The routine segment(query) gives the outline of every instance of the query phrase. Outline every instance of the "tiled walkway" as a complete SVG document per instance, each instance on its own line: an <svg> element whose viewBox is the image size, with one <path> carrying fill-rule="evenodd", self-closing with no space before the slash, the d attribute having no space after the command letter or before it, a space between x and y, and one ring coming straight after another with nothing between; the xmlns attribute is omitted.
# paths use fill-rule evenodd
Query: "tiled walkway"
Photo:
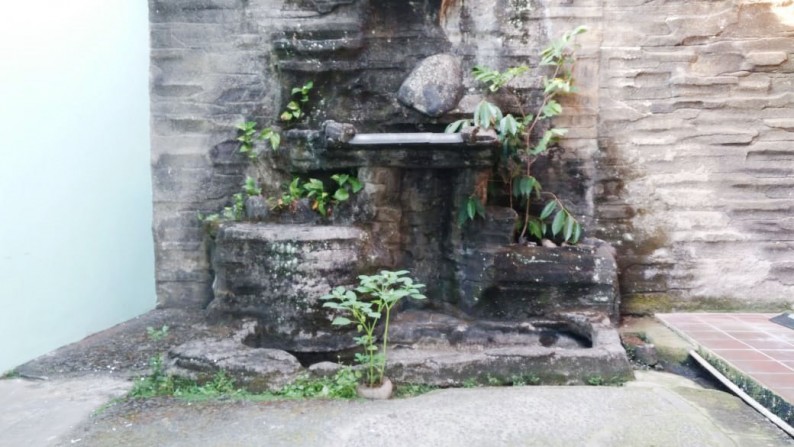
<svg viewBox="0 0 794 447"><path fill-rule="evenodd" d="M724 313L681 313L679 314L656 314L658 318L672 328L691 340L695 344L707 349L788 401L794 404L794 330L769 321L776 314Z"/></svg>

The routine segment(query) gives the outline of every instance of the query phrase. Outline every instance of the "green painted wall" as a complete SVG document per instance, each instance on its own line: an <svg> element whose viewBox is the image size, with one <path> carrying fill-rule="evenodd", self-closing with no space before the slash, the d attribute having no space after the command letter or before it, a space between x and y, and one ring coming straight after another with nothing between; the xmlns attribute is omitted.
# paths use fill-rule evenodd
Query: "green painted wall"
<svg viewBox="0 0 794 447"><path fill-rule="evenodd" d="M148 22L146 2L121 0L47 0L39 2L15 2L0 15L0 226L0 372L152 308L155 302L153 249L151 231L151 186L149 165Z"/></svg>

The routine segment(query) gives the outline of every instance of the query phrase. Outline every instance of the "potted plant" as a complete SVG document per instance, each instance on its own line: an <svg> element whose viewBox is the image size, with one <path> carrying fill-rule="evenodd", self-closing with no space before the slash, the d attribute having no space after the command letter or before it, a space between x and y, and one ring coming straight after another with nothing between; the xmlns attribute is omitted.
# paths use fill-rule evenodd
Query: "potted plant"
<svg viewBox="0 0 794 447"><path fill-rule="evenodd" d="M371 276L363 275L359 276L359 285L351 290L339 286L329 294L320 298L326 301L322 306L336 310L343 314L335 318L331 324L338 326L355 325L359 336L355 337L356 343L362 347L362 352L356 353L355 360L364 367L363 382L358 388L358 392L361 397L375 399L379 398L384 399L390 397L393 387L391 381L384 377L387 360L388 335L391 310L402 298L423 299L427 298L419 291L426 286L415 282L408 275L409 271L383 271ZM383 333L378 341L376 334L376 330L383 321Z"/></svg>

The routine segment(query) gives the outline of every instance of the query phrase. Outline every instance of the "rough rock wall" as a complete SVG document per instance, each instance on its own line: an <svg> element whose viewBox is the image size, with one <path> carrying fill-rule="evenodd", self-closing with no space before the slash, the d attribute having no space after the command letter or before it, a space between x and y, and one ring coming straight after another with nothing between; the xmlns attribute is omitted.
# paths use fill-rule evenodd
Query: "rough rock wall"
<svg viewBox="0 0 794 447"><path fill-rule="evenodd" d="M569 199L591 233L617 244L624 293L640 304L647 296L654 305L689 298L721 298L767 304L788 298L794 290L791 230L794 111L794 25L774 13L771 2L754 0L693 1L587 0L427 0L415 2L385 0L150 0L152 59L152 148L158 305L175 307L204 306L211 298L211 280L206 240L195 213L217 211L240 189L247 163L236 152L234 125L250 118L262 124L274 122L289 87L313 78L323 99L312 120L330 118L354 123L364 131L434 128L443 126L399 105L395 97L400 83L421 58L444 51L461 57L465 71L479 63L501 68L537 60L537 54L550 38L583 23L591 30L582 36L577 69L579 93L565 100L566 112L557 124L571 129L557 156L539 173L547 189ZM471 88L448 120L467 113L480 98ZM276 175L262 178L272 189L279 181ZM519 86L528 90L538 85L528 81Z"/></svg>
<svg viewBox="0 0 794 447"><path fill-rule="evenodd" d="M755 0L703 1L648 1L621 0L604 2L601 52L599 133L599 179L595 195L599 235L617 245L623 290L629 310L722 306L738 302L744 307L770 308L794 297L794 101L794 5Z"/></svg>

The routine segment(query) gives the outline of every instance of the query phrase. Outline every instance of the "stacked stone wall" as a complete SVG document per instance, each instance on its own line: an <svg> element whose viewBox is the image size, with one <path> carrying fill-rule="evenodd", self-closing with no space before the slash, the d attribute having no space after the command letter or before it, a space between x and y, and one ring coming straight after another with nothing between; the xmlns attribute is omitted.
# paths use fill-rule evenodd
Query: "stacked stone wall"
<svg viewBox="0 0 794 447"><path fill-rule="evenodd" d="M629 310L709 306L772 307L791 298L794 287L794 66L794 6L778 7L780 2L738 0L730 1L608 1L604 3L599 88L599 178L595 190L598 234L618 246L622 288Z"/></svg>
<svg viewBox="0 0 794 447"><path fill-rule="evenodd" d="M404 17L427 17L426 21L401 28L395 13L371 14L375 1L355 0L150 0L151 44L152 157L158 304L167 307L202 307L211 299L211 273L206 235L195 215L220 210L241 186L248 164L237 152L235 124L251 118L262 124L276 121L287 86L316 77L319 91L338 81L336 90L326 90L324 117L353 122L366 131L393 129L427 120L396 103L397 86L420 59L442 51L461 57L465 71L479 63L502 69L520 63L538 64L537 54L550 39L580 24L591 29L581 37L577 67L578 93L564 100L565 114L556 124L571 129L560 150L539 173L546 188L569 200L590 233L616 245L623 292L629 310L700 305L771 307L794 296L794 77L794 7L763 0L678 1L602 0L513 0L445 1L445 16L434 16L441 1L399 2L414 10ZM466 79L468 89L457 112L462 115L479 100L472 79ZM274 191L281 179L267 166L262 181ZM528 91L538 85L528 82L517 86ZM384 8L396 8L394 0L384 0Z"/></svg>

